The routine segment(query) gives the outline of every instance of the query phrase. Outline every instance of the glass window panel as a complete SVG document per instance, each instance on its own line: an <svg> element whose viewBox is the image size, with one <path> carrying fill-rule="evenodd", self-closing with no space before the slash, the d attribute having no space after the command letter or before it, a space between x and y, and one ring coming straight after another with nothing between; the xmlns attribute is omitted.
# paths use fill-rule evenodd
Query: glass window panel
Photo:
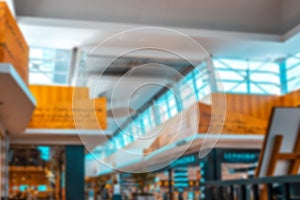
<svg viewBox="0 0 300 200"><path fill-rule="evenodd" d="M234 93L247 93L247 85L245 83L233 82L222 82L223 86L225 92Z"/></svg>
<svg viewBox="0 0 300 200"><path fill-rule="evenodd" d="M29 54L30 58L38 58L42 59L43 57L43 50L38 48L30 48Z"/></svg>
<svg viewBox="0 0 300 200"><path fill-rule="evenodd" d="M274 62L254 61L249 61L249 68L251 72L252 70L259 71L266 71L266 70L271 72L278 73L279 73L279 68L278 64Z"/></svg>
<svg viewBox="0 0 300 200"><path fill-rule="evenodd" d="M290 78L297 76L295 77L300 76L300 62L299 65L298 65L295 67L288 70L287 71L287 79L292 79Z"/></svg>
<svg viewBox="0 0 300 200"><path fill-rule="evenodd" d="M233 82L222 82L223 90L227 92L229 91L239 83Z"/></svg>
<svg viewBox="0 0 300 200"><path fill-rule="evenodd" d="M29 80L30 84L40 84L51 85L52 83L52 78L53 74L49 73L31 73L29 77Z"/></svg>
<svg viewBox="0 0 300 200"><path fill-rule="evenodd" d="M293 91L300 88L300 77L298 78L288 82L288 91Z"/></svg>
<svg viewBox="0 0 300 200"><path fill-rule="evenodd" d="M244 80L246 75L246 72L238 72L238 73L234 71L224 71L218 70L219 75L222 80Z"/></svg>
<svg viewBox="0 0 300 200"><path fill-rule="evenodd" d="M250 77L251 81L258 81L258 82L260 81L274 83L279 84L280 82L279 76L278 76L274 74L270 74L262 73L264 74L258 73L251 73Z"/></svg>
<svg viewBox="0 0 300 200"><path fill-rule="evenodd" d="M211 93L210 90L210 88L209 87L206 87L202 88L200 91L199 89L198 96L199 100L204 97Z"/></svg>
<svg viewBox="0 0 300 200"><path fill-rule="evenodd" d="M175 116L178 112L176 107L174 107L170 109L170 111L171 117Z"/></svg>
<svg viewBox="0 0 300 200"><path fill-rule="evenodd" d="M184 78L187 82L192 80L193 78L193 73L191 72L187 74Z"/></svg>
<svg viewBox="0 0 300 200"><path fill-rule="evenodd" d="M286 69L289 69L295 65L299 65L300 63L300 59L299 58L291 57L287 59L286 62Z"/></svg>
<svg viewBox="0 0 300 200"><path fill-rule="evenodd" d="M180 85L180 89L179 87L181 95L182 96L186 96L194 92L194 88L192 83L190 84Z"/></svg>
<svg viewBox="0 0 300 200"><path fill-rule="evenodd" d="M202 87L207 87L207 83L208 85L207 81L201 78L197 78L196 81L196 85L198 89Z"/></svg>
<svg viewBox="0 0 300 200"><path fill-rule="evenodd" d="M174 94L170 95L168 99L169 107L173 107L176 106L176 100L174 95L172 95Z"/></svg>
<svg viewBox="0 0 300 200"><path fill-rule="evenodd" d="M235 92L238 93L247 93L247 85L245 84L240 84L232 90Z"/></svg>
<svg viewBox="0 0 300 200"><path fill-rule="evenodd" d="M168 109L166 100L163 95L157 102L156 100L155 106L156 104L155 108L157 109L157 112L159 116L161 123L166 121L169 117L168 116L167 109Z"/></svg>
<svg viewBox="0 0 300 200"><path fill-rule="evenodd" d="M136 137L140 135L140 127L135 120L134 122L133 120L132 125L132 134L135 138Z"/></svg>
<svg viewBox="0 0 300 200"><path fill-rule="evenodd" d="M194 92L188 87L187 87L182 91L181 92L181 97L182 99L189 98L191 96L195 96Z"/></svg>
<svg viewBox="0 0 300 200"><path fill-rule="evenodd" d="M251 93L256 94L265 94L265 91L264 91L256 85L252 83L251 82L250 87Z"/></svg>
<svg viewBox="0 0 300 200"><path fill-rule="evenodd" d="M196 102L198 101L194 98L190 97L191 98L187 98L183 100L183 105L184 109L188 108Z"/></svg>
<svg viewBox="0 0 300 200"><path fill-rule="evenodd" d="M149 109L145 111L143 115L143 121L144 125L143 123L146 132L152 129L154 124L153 118L152 120L151 117L151 113Z"/></svg>
<svg viewBox="0 0 300 200"><path fill-rule="evenodd" d="M155 116L153 111L153 107L150 107L148 110L147 114L149 119L149 122L152 126L153 128L155 125Z"/></svg>
<svg viewBox="0 0 300 200"><path fill-rule="evenodd" d="M41 48L32 48L30 49L29 70L29 79L31 84L36 84L36 75L33 75L33 73L42 73L40 74L47 73L52 74L51 77L50 82L44 83L47 84L61 84L63 85L67 83L68 77L69 67L70 69L71 57L72 53L71 50L49 49ZM43 83L38 83L41 84L45 84Z"/></svg>
<svg viewBox="0 0 300 200"><path fill-rule="evenodd" d="M280 87L273 85L264 84L260 84L256 85L252 84L251 87L251 93L257 93L253 91L252 90L252 85L253 85L258 88L260 87L261 92L259 93L266 94L274 94L279 95L280 93Z"/></svg>
<svg viewBox="0 0 300 200"><path fill-rule="evenodd" d="M54 62L45 61L41 60L30 60L29 67L30 72L41 72L39 73L46 72L53 72L54 66Z"/></svg>
<svg viewBox="0 0 300 200"><path fill-rule="evenodd" d="M189 79L185 79L183 85L188 85L192 86L193 84L193 80L191 76Z"/></svg>

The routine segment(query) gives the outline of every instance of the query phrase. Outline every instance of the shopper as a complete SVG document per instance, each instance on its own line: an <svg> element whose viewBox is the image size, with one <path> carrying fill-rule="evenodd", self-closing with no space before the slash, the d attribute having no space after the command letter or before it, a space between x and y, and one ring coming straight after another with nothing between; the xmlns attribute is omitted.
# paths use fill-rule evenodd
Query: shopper
<svg viewBox="0 0 300 200"><path fill-rule="evenodd" d="M101 196L100 194L101 197L101 200L108 200L109 198L109 194L105 184L103 185L102 186L100 192Z"/></svg>
<svg viewBox="0 0 300 200"><path fill-rule="evenodd" d="M33 200L31 192L28 188L26 191L26 200Z"/></svg>

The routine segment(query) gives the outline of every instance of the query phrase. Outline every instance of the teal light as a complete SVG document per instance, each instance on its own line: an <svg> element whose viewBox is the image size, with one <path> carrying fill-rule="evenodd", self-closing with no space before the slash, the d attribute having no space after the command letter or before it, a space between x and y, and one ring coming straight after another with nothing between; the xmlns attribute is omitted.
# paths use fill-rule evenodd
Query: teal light
<svg viewBox="0 0 300 200"><path fill-rule="evenodd" d="M19 188L20 191L22 192L26 191L27 188L28 190L28 185L20 185Z"/></svg>
<svg viewBox="0 0 300 200"><path fill-rule="evenodd" d="M95 157L90 153L89 153L85 155L85 159L90 160L94 159Z"/></svg>
<svg viewBox="0 0 300 200"><path fill-rule="evenodd" d="M39 192L43 192L47 191L47 185L39 185L38 184L37 189Z"/></svg>
<svg viewBox="0 0 300 200"><path fill-rule="evenodd" d="M50 147L48 146L39 146L36 148L40 151L41 155L41 158L46 161L48 161L50 157Z"/></svg>

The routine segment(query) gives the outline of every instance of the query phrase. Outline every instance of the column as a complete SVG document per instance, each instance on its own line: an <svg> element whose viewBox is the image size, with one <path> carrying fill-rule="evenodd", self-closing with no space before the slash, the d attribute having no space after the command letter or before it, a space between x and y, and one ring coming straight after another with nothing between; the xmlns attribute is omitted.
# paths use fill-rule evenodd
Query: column
<svg viewBox="0 0 300 200"><path fill-rule="evenodd" d="M66 192L66 200L84 200L84 147L82 146L66 146L65 149L65 176L66 186L65 184Z"/></svg>

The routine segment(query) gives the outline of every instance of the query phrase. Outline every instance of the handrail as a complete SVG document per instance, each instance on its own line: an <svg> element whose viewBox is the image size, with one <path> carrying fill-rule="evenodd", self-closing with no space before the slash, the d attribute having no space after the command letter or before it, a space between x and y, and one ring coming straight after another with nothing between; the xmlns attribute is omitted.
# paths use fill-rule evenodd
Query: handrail
<svg viewBox="0 0 300 200"><path fill-rule="evenodd" d="M297 191L295 194L295 186L297 189L300 182L300 175L296 175L290 176L263 177L258 178L242 179L237 180L215 181L208 181L199 185L204 188L205 199L214 200L222 200L226 199L235 200L245 200L252 199L257 200L266 199L270 200L277 199L291 200L294 195L299 195ZM265 187L259 187L263 185ZM291 190L289 189L294 188Z"/></svg>
<svg viewBox="0 0 300 200"><path fill-rule="evenodd" d="M247 185L262 184L281 183L295 183L299 182L300 184L300 175L292 175L294 176L288 175L290 176L285 176L267 177L254 178L246 179L231 180L221 181L207 181L204 183L200 185L204 186L221 186L240 185Z"/></svg>

